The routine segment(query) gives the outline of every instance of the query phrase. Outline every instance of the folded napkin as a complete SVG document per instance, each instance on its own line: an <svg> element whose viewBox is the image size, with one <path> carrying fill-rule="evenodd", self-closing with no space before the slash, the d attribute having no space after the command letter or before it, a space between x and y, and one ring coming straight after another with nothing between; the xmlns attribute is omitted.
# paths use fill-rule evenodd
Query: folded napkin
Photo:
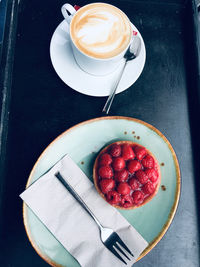
<svg viewBox="0 0 200 267"><path fill-rule="evenodd" d="M134 255L131 261L124 258L128 262L127 266L132 266L143 250L147 247L148 243L143 238L126 220L118 211L104 200L97 192L93 184L67 154L46 173L24 191L20 196L63 246L75 257L82 267L111 267L126 266L122 262L107 249L100 240L100 235L98 227L94 221L54 175L59 171L63 177L74 189L80 196L99 220L103 226L111 228L118 233L118 234Z"/></svg>

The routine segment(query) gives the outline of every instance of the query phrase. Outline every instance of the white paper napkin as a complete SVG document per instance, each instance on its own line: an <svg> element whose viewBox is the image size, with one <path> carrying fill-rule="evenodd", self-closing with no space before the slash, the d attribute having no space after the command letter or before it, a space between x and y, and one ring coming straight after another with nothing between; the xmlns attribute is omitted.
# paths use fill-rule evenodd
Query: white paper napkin
<svg viewBox="0 0 200 267"><path fill-rule="evenodd" d="M133 264L148 244L143 238L126 220L119 212L102 198L96 190L93 184L67 154L46 173L24 191L20 196L50 231L71 254L75 257L82 267L105 267L132 266ZM63 177L75 190L85 202L101 223L103 226L111 228L116 231L124 242L134 254L134 258L130 262L125 258L128 264L126 265L113 255L103 244L100 239L99 229L94 221L54 175L59 171Z"/></svg>

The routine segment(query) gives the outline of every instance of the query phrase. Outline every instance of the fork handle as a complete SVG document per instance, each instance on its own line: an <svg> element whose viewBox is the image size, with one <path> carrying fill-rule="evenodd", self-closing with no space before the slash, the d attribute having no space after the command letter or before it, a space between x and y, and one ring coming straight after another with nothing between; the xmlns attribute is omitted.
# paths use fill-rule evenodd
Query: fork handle
<svg viewBox="0 0 200 267"><path fill-rule="evenodd" d="M85 210L93 219L97 224L100 229L102 228L102 226L96 217L86 204L82 199L71 186L62 176L59 171L55 175L55 176L62 184L72 195L79 203Z"/></svg>

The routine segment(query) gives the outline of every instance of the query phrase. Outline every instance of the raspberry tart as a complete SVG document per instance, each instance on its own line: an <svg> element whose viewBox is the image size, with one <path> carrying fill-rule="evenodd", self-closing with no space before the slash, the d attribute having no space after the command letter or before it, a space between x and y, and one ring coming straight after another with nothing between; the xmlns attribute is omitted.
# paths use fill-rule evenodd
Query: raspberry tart
<svg viewBox="0 0 200 267"><path fill-rule="evenodd" d="M133 209L141 206L147 203L155 196L158 191L161 179L160 167L158 162L154 155L146 148L137 143L130 141L118 141L107 146L100 152L95 161L93 171L93 176L95 187L100 194L107 202L116 207L122 209Z"/></svg>

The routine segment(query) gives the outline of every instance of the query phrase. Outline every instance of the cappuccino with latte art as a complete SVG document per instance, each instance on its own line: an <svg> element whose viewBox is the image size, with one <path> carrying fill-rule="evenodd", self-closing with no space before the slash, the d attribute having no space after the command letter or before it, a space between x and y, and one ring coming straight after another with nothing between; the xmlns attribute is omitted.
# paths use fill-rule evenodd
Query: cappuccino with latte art
<svg viewBox="0 0 200 267"><path fill-rule="evenodd" d="M119 65L123 63L125 54L132 40L132 26L127 16L118 8L112 5L104 3L94 3L86 5L77 10L73 6L67 3L62 6L61 11L68 25L69 29L70 41L74 57L79 67L87 73L95 75L105 75L109 74L118 68Z"/></svg>
<svg viewBox="0 0 200 267"><path fill-rule="evenodd" d="M79 50L91 57L103 59L113 57L121 53L129 45L132 34L131 28L129 20L125 14L120 10L112 5L101 3L93 3L95 4L90 4L83 7L73 16L70 27L70 32L72 40Z"/></svg>

